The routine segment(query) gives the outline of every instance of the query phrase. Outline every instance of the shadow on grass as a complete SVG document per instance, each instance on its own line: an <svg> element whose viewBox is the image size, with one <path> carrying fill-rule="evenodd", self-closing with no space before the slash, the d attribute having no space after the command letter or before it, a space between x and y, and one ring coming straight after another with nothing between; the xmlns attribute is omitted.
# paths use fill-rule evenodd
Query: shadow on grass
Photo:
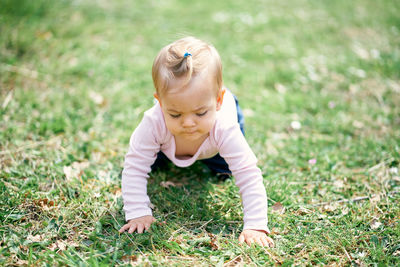
<svg viewBox="0 0 400 267"><path fill-rule="evenodd" d="M210 237L215 235L232 236L242 229L241 212L240 208L232 214L230 202L234 201L237 207L240 207L240 199L232 177L226 180L220 179L214 175L201 163L197 163L188 168L178 168L173 166L151 173L148 182L148 194L154 207L153 214L157 221L152 226L150 232L142 234L125 234L119 235L116 231L125 223L122 208L122 200L118 202L116 215L107 212L99 222L103 227L103 233L110 238L112 234L120 243L126 254L158 250L168 250L173 253L184 254L191 254L201 248L205 251L213 250L210 241ZM188 245L187 250L178 245L180 241Z"/></svg>

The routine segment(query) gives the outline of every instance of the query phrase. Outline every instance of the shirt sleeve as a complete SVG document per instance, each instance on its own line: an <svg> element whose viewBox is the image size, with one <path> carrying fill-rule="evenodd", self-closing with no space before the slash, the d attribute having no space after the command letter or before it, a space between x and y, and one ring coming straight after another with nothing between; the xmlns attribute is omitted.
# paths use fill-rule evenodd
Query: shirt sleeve
<svg viewBox="0 0 400 267"><path fill-rule="evenodd" d="M226 161L235 179L235 183L238 187L242 200L244 219L244 230L247 229L262 230L268 233L270 233L269 229L267 225L268 221L267 216L267 197L265 188L263 182L261 171L257 166L257 159L240 130L239 124L222 127L217 131L217 143L219 147L219 153Z"/></svg>
<svg viewBox="0 0 400 267"><path fill-rule="evenodd" d="M125 157L124 166L122 173L122 180L121 184L124 207L125 217L126 221L146 215L153 215L150 206L150 200L147 194L147 182L148 174L151 170L151 166L154 162L160 149L160 145L157 139L157 134L158 132L150 117L145 114L143 119L133 133L130 139L129 149Z"/></svg>

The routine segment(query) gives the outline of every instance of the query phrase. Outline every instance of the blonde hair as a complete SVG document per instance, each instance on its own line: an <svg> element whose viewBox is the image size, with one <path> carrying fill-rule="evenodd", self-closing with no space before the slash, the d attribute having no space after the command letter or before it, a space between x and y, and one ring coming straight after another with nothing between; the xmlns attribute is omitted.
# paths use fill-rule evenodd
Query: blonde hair
<svg viewBox="0 0 400 267"><path fill-rule="evenodd" d="M222 65L220 57L216 49L205 42L193 37L185 37L174 42L162 48L154 61L152 69L152 75L153 81L157 94L160 96L170 88L170 81L174 79L182 79L184 87L191 81L192 78L208 70L217 83L216 94L221 90L223 82L222 79Z"/></svg>

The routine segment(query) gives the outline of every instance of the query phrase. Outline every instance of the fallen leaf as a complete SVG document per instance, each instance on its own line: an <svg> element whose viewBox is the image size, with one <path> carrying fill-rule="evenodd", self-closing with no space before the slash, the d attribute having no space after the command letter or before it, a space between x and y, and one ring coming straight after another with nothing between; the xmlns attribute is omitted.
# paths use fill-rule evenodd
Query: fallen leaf
<svg viewBox="0 0 400 267"><path fill-rule="evenodd" d="M65 175L67 180L71 180L74 178L79 178L82 174L84 169L86 169L91 164L88 162L73 162L72 165L63 167L63 171Z"/></svg>
<svg viewBox="0 0 400 267"><path fill-rule="evenodd" d="M208 233L208 235L210 238L210 244L212 249L215 250L219 250L219 247L217 243L217 239L216 235L212 234L213 233Z"/></svg>
<svg viewBox="0 0 400 267"><path fill-rule="evenodd" d="M304 246L304 243L300 243L296 245L295 244L294 248L300 248Z"/></svg>
<svg viewBox="0 0 400 267"><path fill-rule="evenodd" d="M173 182L169 181L162 181L160 184L161 186L165 188L169 188L169 186L175 187L175 184Z"/></svg>
<svg viewBox="0 0 400 267"><path fill-rule="evenodd" d="M381 199L380 195L378 194L373 195L370 199L371 204L372 203L376 203L380 201Z"/></svg>
<svg viewBox="0 0 400 267"><path fill-rule="evenodd" d="M287 90L287 88L283 85L279 83L275 83L274 88L275 86L276 91L281 94L285 94Z"/></svg>
<svg viewBox="0 0 400 267"><path fill-rule="evenodd" d="M344 188L344 181L342 180L337 180L333 183L334 187L339 188Z"/></svg>
<svg viewBox="0 0 400 267"><path fill-rule="evenodd" d="M397 167L393 167L389 169L389 173L394 175L398 174L398 168Z"/></svg>
<svg viewBox="0 0 400 267"><path fill-rule="evenodd" d="M48 249L52 251L54 251L57 247L56 243L52 243L49 247L48 245Z"/></svg>
<svg viewBox="0 0 400 267"><path fill-rule="evenodd" d="M73 168L79 170L83 170L90 166L90 162L86 161L82 162L73 162L72 165Z"/></svg>
<svg viewBox="0 0 400 267"><path fill-rule="evenodd" d="M160 184L161 186L165 188L169 188L171 186L173 187L182 186L182 183L175 183L171 181L162 181Z"/></svg>
<svg viewBox="0 0 400 267"><path fill-rule="evenodd" d="M292 121L290 124L291 128L294 130L300 130L302 126L300 122L298 121Z"/></svg>
<svg viewBox="0 0 400 267"><path fill-rule="evenodd" d="M121 260L126 263L132 263L136 261L137 261L137 256L135 255L125 255L121 257Z"/></svg>
<svg viewBox="0 0 400 267"><path fill-rule="evenodd" d="M311 214L312 212L311 210L304 207L300 207L297 212L301 215Z"/></svg>
<svg viewBox="0 0 400 267"><path fill-rule="evenodd" d="M49 200L46 198L44 199L34 200L33 202L37 205L41 207L50 207L55 206L55 202L53 200Z"/></svg>
<svg viewBox="0 0 400 267"><path fill-rule="evenodd" d="M241 255L237 256L231 260L225 263L224 263L223 267L231 267L244 266L243 259Z"/></svg>
<svg viewBox="0 0 400 267"><path fill-rule="evenodd" d="M44 240L44 235L39 235L39 234L34 236L30 234L27 236L27 240L28 240L32 242L40 242Z"/></svg>
<svg viewBox="0 0 400 267"><path fill-rule="evenodd" d="M100 94L94 91L90 91L89 94L89 96L94 103L98 105L101 105L102 106L106 104L105 98Z"/></svg>
<svg viewBox="0 0 400 267"><path fill-rule="evenodd" d="M285 207L279 202L277 202L271 207L272 211L273 212L279 214L283 214L285 211Z"/></svg>
<svg viewBox="0 0 400 267"><path fill-rule="evenodd" d="M52 38L52 36L53 36L51 32L48 31L44 32L38 32L40 31L36 32L36 36L41 39L43 40L47 40L46 41Z"/></svg>
<svg viewBox="0 0 400 267"><path fill-rule="evenodd" d="M359 129L364 128L364 123L356 120L354 120L352 124L353 126L354 127Z"/></svg>
<svg viewBox="0 0 400 267"><path fill-rule="evenodd" d="M383 224L376 219L373 219L370 224L371 229L377 229Z"/></svg>
<svg viewBox="0 0 400 267"><path fill-rule="evenodd" d="M336 210L338 206L338 205L334 203L332 204L327 204L323 206L322 210L325 212L332 212Z"/></svg>
<svg viewBox="0 0 400 267"><path fill-rule="evenodd" d="M13 90L11 90L7 95L4 101L3 102L2 107L4 110L12 99L13 97Z"/></svg>
<svg viewBox="0 0 400 267"><path fill-rule="evenodd" d="M342 213L343 215L347 215L349 212L349 208L346 206L342 208Z"/></svg>
<svg viewBox="0 0 400 267"><path fill-rule="evenodd" d="M21 265L24 266L28 266L29 262L26 260L18 259L16 263L15 264L19 266Z"/></svg>

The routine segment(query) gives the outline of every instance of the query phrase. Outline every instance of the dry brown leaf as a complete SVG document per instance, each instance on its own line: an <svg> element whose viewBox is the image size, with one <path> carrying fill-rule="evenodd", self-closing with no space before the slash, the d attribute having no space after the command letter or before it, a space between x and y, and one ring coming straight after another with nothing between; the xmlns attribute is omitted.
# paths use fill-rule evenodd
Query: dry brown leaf
<svg viewBox="0 0 400 267"><path fill-rule="evenodd" d="M137 261L137 256L135 255L125 255L123 256L122 256L121 260L126 263L132 263L136 261Z"/></svg>
<svg viewBox="0 0 400 267"><path fill-rule="evenodd" d="M311 210L304 207L300 207L297 212L301 215L311 214L312 212Z"/></svg>
<svg viewBox="0 0 400 267"><path fill-rule="evenodd" d="M65 175L67 180L70 180L74 178L75 177L77 177L78 173L77 174L75 170L73 170L71 166L64 166L63 169L63 171Z"/></svg>
<svg viewBox="0 0 400 267"><path fill-rule="evenodd" d="M322 210L325 212L331 212L335 211L338 207L337 203L333 203L331 204L327 204L322 207Z"/></svg>
<svg viewBox="0 0 400 267"><path fill-rule="evenodd" d="M223 267L233 267L244 266L244 264L243 259L241 255L239 255L237 256L231 260L225 263L224 263Z"/></svg>
<svg viewBox="0 0 400 267"><path fill-rule="evenodd" d="M219 245L218 247L217 239L216 235L212 234L213 233L208 233L208 235L210 238L210 244L212 249L215 250L219 250Z"/></svg>
<svg viewBox="0 0 400 267"><path fill-rule="evenodd" d="M53 200L49 200L46 198L44 199L34 200L33 202L37 205L41 207L47 208L50 207L56 206L55 202Z"/></svg>
<svg viewBox="0 0 400 267"><path fill-rule="evenodd" d="M173 182L169 181L162 181L160 184L161 186L165 188L169 188L170 186L175 187L175 184Z"/></svg>
<svg viewBox="0 0 400 267"><path fill-rule="evenodd" d="M75 242L73 241L57 240L48 247L51 251L60 250L58 251L63 251L67 249L67 246L74 247L79 247L79 245Z"/></svg>
<svg viewBox="0 0 400 267"><path fill-rule="evenodd" d="M377 229L383 224L377 219L373 219L370 224L371 229Z"/></svg>
<svg viewBox="0 0 400 267"><path fill-rule="evenodd" d="M160 184L161 186L165 188L169 188L171 186L173 187L182 186L182 183L175 183L171 181L162 181Z"/></svg>
<svg viewBox="0 0 400 267"><path fill-rule="evenodd" d="M287 88L283 85L279 83L275 83L274 86L277 92L281 94L285 94L287 90Z"/></svg>
<svg viewBox="0 0 400 267"><path fill-rule="evenodd" d="M90 162L86 161L82 162L73 162L72 165L73 168L78 170L82 170L81 171L85 169L90 166Z"/></svg>
<svg viewBox="0 0 400 267"><path fill-rule="evenodd" d="M5 109L12 99L13 97L13 91L11 90L7 95L4 101L3 100L2 108Z"/></svg>
<svg viewBox="0 0 400 267"><path fill-rule="evenodd" d="M28 266L29 262L26 260L18 259L16 263L15 264L19 266Z"/></svg>
<svg viewBox="0 0 400 267"><path fill-rule="evenodd" d="M79 178L82 174L84 169L86 169L91 164L88 162L73 162L72 165L68 166L64 166L63 169L65 175L67 180L71 180L74 178Z"/></svg>
<svg viewBox="0 0 400 267"><path fill-rule="evenodd" d="M38 235L40 234L33 236L30 234L27 236L27 240L28 240L32 242L40 242L44 240L44 235Z"/></svg>
<svg viewBox="0 0 400 267"><path fill-rule="evenodd" d="M370 201L372 203L376 203L380 201L381 200L381 196L378 194L374 194L376 195L371 196Z"/></svg>
<svg viewBox="0 0 400 267"><path fill-rule="evenodd" d="M349 212L350 211L348 207L346 206L345 205L342 209L342 213L343 215L347 215Z"/></svg>
<svg viewBox="0 0 400 267"><path fill-rule="evenodd" d="M96 104L102 106L104 106L106 103L106 101L104 97L100 94L94 91L90 91L89 94L90 99Z"/></svg>
<svg viewBox="0 0 400 267"><path fill-rule="evenodd" d="M304 246L304 243L300 243L296 245L295 244L294 248L300 248Z"/></svg>
<svg viewBox="0 0 400 267"><path fill-rule="evenodd" d="M285 212L285 208L280 202L276 202L271 208L273 213L282 214Z"/></svg>
<svg viewBox="0 0 400 267"><path fill-rule="evenodd" d="M335 186L333 187L340 188L344 188L345 184L344 186L344 181L342 180L337 180L335 181L334 181L333 185Z"/></svg>
<svg viewBox="0 0 400 267"><path fill-rule="evenodd" d="M280 234L280 232L279 228L275 227L274 226L271 230L271 235L275 235Z"/></svg>

